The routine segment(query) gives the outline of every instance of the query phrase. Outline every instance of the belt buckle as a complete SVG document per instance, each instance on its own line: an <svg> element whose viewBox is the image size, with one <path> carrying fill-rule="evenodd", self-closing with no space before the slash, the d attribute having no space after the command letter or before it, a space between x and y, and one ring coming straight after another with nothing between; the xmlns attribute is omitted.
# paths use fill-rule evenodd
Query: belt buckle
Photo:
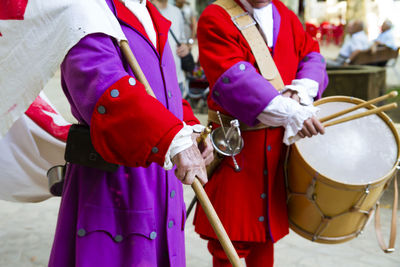
<svg viewBox="0 0 400 267"><path fill-rule="evenodd" d="M231 19L237 28L241 31L246 29L254 25L256 25L256 21L251 17L248 12L244 12L244 13L231 17ZM248 17L250 17L252 21L251 23L247 25L241 26L240 27L239 23L235 20L241 17L245 16L248 15L250 16Z"/></svg>

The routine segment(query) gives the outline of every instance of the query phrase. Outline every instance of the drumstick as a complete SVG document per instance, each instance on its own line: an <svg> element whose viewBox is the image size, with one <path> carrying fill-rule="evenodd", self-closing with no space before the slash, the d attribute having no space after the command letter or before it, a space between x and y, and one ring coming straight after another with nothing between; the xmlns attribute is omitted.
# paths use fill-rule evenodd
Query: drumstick
<svg viewBox="0 0 400 267"><path fill-rule="evenodd" d="M345 114L351 112L355 110L384 100L395 97L399 94L398 93L397 91L393 91L387 94L373 99L366 102L362 103L341 111L322 118L320 120L321 123L332 119Z"/></svg>
<svg viewBox="0 0 400 267"><path fill-rule="evenodd" d="M366 116L378 113L384 111L389 110L395 108L397 108L397 103L391 103L378 108L371 109L361 113L356 114L333 121L324 123L323 126L326 127L334 125L345 122L356 119Z"/></svg>

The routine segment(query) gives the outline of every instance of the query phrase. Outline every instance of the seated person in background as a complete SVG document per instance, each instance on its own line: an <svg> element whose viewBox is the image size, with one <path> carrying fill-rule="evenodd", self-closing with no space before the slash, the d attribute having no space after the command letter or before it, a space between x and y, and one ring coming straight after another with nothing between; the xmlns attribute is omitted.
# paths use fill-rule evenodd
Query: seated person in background
<svg viewBox="0 0 400 267"><path fill-rule="evenodd" d="M355 20L350 22L345 31L351 35L345 41L339 52L338 57L334 60L327 60L327 66L338 66L345 65L351 62L352 59L358 54L360 50L367 50L370 46L367 35L364 31L364 25L362 21L358 20Z"/></svg>
<svg viewBox="0 0 400 267"><path fill-rule="evenodd" d="M393 29L393 25L391 21L387 19L382 23L381 28L381 32L378 36L373 42L370 49L372 53L376 53L379 46L380 47L386 47L396 51L397 50L397 46L395 42L395 39ZM388 60L383 60L385 61L376 62L368 65L382 66L382 67L386 66Z"/></svg>
<svg viewBox="0 0 400 267"><path fill-rule="evenodd" d="M393 29L393 25L391 21L387 19L388 20L385 20L381 26L381 32L378 37L374 40L374 42L371 47L372 51L378 47L379 46L383 45L388 47L394 50L397 50L397 46L395 42L394 34Z"/></svg>

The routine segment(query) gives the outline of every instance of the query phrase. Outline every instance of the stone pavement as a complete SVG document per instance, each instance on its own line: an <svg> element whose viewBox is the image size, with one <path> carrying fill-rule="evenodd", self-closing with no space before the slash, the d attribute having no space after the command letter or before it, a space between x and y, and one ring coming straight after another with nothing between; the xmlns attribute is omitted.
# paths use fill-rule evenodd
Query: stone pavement
<svg viewBox="0 0 400 267"><path fill-rule="evenodd" d="M46 266L51 248L60 198L52 198L40 203L15 203L0 201L0 267L21 267ZM369 223L362 234L357 238L342 244L318 244L305 239L292 232L275 245L275 266L280 267L315 267L319 266L336 267L340 266L363 267L375 266L380 267L391 267L400 266L400 251L389 254L385 254L380 250L375 237L373 223ZM193 214L191 214L187 222L185 231L186 235L186 254L188 267L211 267L211 258L207 250L205 241L201 239L194 233L192 224ZM61 113L70 121L74 121L70 113L68 105L59 85L59 74L58 72L45 88L45 92ZM389 202L385 201L382 216L383 229L386 239L388 238L389 224L391 213ZM321 52L329 57L335 57L338 49L334 47L322 47ZM190 186L184 188L185 201L188 205L194 194ZM396 78L388 72L388 84L397 84ZM400 234L397 234L396 248L400 250ZM385 195L385 199L391 200L391 195ZM200 115L201 120L205 122L205 115ZM399 221L400 213L397 219Z"/></svg>
<svg viewBox="0 0 400 267"><path fill-rule="evenodd" d="M51 248L60 198L52 198L43 202L25 204L0 201L0 267L23 267L46 266ZM292 232L276 244L275 251L275 266L280 267L317 267L321 266L332 267L344 266L359 267L400 267L400 251L385 255L379 248L375 236L372 222L365 229L364 233L357 238L342 244L317 244L303 238ZM191 214L186 224L186 254L188 267L211 267L211 258L206 247L206 242L199 237L193 230L193 214ZM382 209L383 232L387 235L388 231L391 209ZM184 192L187 206L194 194L190 187L186 186ZM396 247L400 250L400 237L398 233Z"/></svg>

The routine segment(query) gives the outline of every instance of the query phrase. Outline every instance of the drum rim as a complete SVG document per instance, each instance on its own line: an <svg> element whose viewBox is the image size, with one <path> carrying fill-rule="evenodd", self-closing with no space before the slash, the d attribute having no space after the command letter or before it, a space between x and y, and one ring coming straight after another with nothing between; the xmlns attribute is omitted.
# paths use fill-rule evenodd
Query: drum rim
<svg viewBox="0 0 400 267"><path fill-rule="evenodd" d="M361 188L365 188L366 184L374 187L379 185L392 177L397 169L398 164L400 159L400 137L398 132L393 122L390 117L383 112L381 112L376 114L386 123L391 130L395 138L397 145L397 157L395 162L391 170L385 175L371 183L344 183L330 178L321 173L318 172L318 179L331 185L339 185L354 189ZM366 101L359 98L348 96L328 96L320 99L314 102L314 105L317 106L321 104L332 102L346 102L350 103L355 104L365 103ZM294 143L293 146L297 151L301 160L302 160L305 165L302 167L305 167L313 169L306 160L305 160L296 143ZM371 109L377 107L371 104L364 108Z"/></svg>

